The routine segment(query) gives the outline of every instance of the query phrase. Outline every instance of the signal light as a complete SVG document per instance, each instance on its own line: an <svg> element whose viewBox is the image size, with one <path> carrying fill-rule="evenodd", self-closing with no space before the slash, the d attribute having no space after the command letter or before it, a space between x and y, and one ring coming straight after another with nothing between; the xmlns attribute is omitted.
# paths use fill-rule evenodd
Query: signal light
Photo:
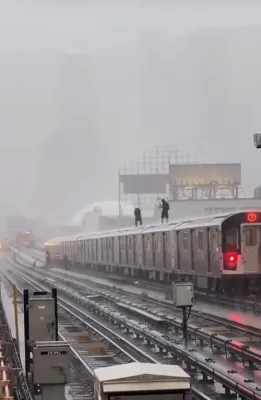
<svg viewBox="0 0 261 400"><path fill-rule="evenodd" d="M252 222L250 223L256 222L258 217L256 213L252 212L250 212L249 214L248 212L247 218L248 222Z"/></svg>
<svg viewBox="0 0 261 400"><path fill-rule="evenodd" d="M238 254L234 252L230 252L232 253L225 253L224 256L224 269L227 270L236 270L237 268L238 258Z"/></svg>

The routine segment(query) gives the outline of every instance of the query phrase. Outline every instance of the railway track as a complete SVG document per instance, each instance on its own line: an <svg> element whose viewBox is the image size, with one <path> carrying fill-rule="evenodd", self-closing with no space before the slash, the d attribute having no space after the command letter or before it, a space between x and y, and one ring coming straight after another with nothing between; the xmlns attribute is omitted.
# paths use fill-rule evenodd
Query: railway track
<svg viewBox="0 0 261 400"><path fill-rule="evenodd" d="M158 362L138 348L122 338L105 326L89 316L84 311L65 301L59 298L59 338L71 344L72 351L74 356L74 361L71 365L71 375L75 380L70 391L71 397L83 400L93 399L93 370L98 367L114 365L133 361L146 362ZM17 286L19 294L22 296L25 282L31 286L32 290L43 290L42 286L28 279L23 281L21 279ZM85 355L95 348L98 353L96 356ZM5 276L9 281L13 281L13 277L6 273ZM84 344L82 341L83 338L88 340ZM79 336L81 341L77 342ZM87 381L84 375L88 377ZM84 383L80 386L81 381Z"/></svg>
<svg viewBox="0 0 261 400"><path fill-rule="evenodd" d="M84 294L91 291L92 294L97 294L102 295L105 299L115 303L119 303L119 299L126 304L135 303L135 309L142 309L149 312L168 319L174 326L181 329L181 323L179 322L181 313L179 310L173 308L172 302L166 302L146 296L136 296L136 294L131 295L131 293L118 288L107 286L105 284L97 283L85 277L79 277L75 276L72 281L71 277L65 273L61 276L60 271L49 269L46 274L54 279L58 279L72 289ZM260 329L237 322L231 321L227 319L204 312L192 309L190 320L194 331L195 327L220 327L225 328L228 330L233 330L233 337L239 337L243 335L249 337L249 341L254 341L261 340L261 333ZM137 303L137 299L141 299L144 297L143 302L139 305ZM32 273L37 273L36 269L32 269ZM199 337L200 335L200 331L198 331Z"/></svg>
<svg viewBox="0 0 261 400"><path fill-rule="evenodd" d="M93 318L89 315L87 315L85 311L81 310L74 305L66 301L59 298L59 308L70 313L70 322L72 316L77 318L77 322L71 324L74 329L79 326L79 319L83 324L87 324L92 330L96 330L97 335L106 335L106 342L110 336L109 342L115 345L115 341L119 341L120 345L116 345L120 351L126 356L125 362L135 361L142 362L165 363L169 363L173 364L173 361L167 359L164 361L161 356L159 362L152 352L152 356L146 353L139 347L131 343L131 340L126 340L122 334L117 334L114 327L113 331L102 323ZM93 364L89 357L86 363L86 357L84 357L79 349L75 350L75 344L71 339L70 334L64 334L60 327L60 322L59 325L59 334L62 340L66 340L71 346L73 352L85 367L90 374L92 374L93 369L98 367L105 366L103 363L102 366L100 356L98 364ZM193 399L202 400L210 400L216 397L216 393L211 390L199 384L192 374L192 380L194 380L195 385L193 389ZM36 283L29 278L24 276L24 282L30 285L33 290L43 290L43 286ZM13 282L13 280L9 273L4 273L5 277ZM114 358L113 363L109 363L109 365L119 364L119 359ZM206 393L210 392L214 395L209 398ZM202 386L204 393L198 388L196 386ZM16 278L21 278L22 274L19 274ZM91 320L91 324L85 320ZM62 328L64 321L62 317ZM90 384L87 389L90 391ZM80 399L77 393L77 400ZM77 309L77 314L76 316L75 309ZM96 324L97 328L92 327ZM79 390L83 391L82 386ZM22 289L20 288L20 293L22 293ZM86 319L82 320L84 315ZM60 311L59 313L59 321L60 319ZM85 399L85 397L81 397L81 399ZM73 312L70 308L73 308ZM74 392L70 394L74 395Z"/></svg>
<svg viewBox="0 0 261 400"><path fill-rule="evenodd" d="M261 352L254 346L261 345L261 335L260 330L247 327L221 319L207 315L196 313L192 317L192 321L188 325L188 331L192 342L199 343L203 348L205 343L215 350L223 351L226 357L231 353L238 356L239 360L244 360L245 365L247 362L252 368L257 365L261 367ZM88 293L96 294L100 297L94 301L100 306L100 313L105 314L110 312L112 319L115 312L123 312L129 319L137 317L141 322L143 318L154 322L161 318L168 326L169 330L175 329L175 332L182 331L182 324L179 310L169 310L155 309L155 307L145 301L138 303L137 298L134 305L130 298L116 296L107 292L102 292L91 287L86 287L86 285L77 283L60 278L60 282L63 281L63 286L59 286L66 296L69 287L73 290L71 294L77 297L79 293L83 297ZM171 337L170 331L162 329L161 333ZM131 326L131 322L123 319L122 324L126 324L126 327ZM109 303L113 306L109 311L108 307ZM55 274L54 278L59 278Z"/></svg>
<svg viewBox="0 0 261 400"><path fill-rule="evenodd" d="M196 289L195 292L197 299L210 302L217 303L224 305L230 305L232 304L244 310L250 310L256 312L257 314L261 313L261 300L260 295L251 295L246 298L246 297L233 296L233 294L229 297L221 293L217 295L215 294L208 293L202 290ZM150 289L155 290L167 292L171 297L172 291L171 285L169 285L151 282L139 279L139 285L145 289ZM133 284L133 277L124 276L120 276L113 274L109 276L110 280L116 283L123 285ZM45 251L43 248L40 252L37 248L38 254L37 260L42 261L44 260ZM104 274L98 271L88 270L88 273L98 277L103 277ZM82 268L80 267L73 266L72 271L82 272Z"/></svg>
<svg viewBox="0 0 261 400"><path fill-rule="evenodd" d="M225 306L234 306L241 310L254 312L256 314L261 314L261 301L260 296L251 295L247 297L236 297L232 295L229 297L221 293L217 295L217 294L208 293L204 291L195 290L195 297L199 300L210 303L219 304ZM172 295L172 290L171 286L142 280L139 280L138 285L139 288L147 291L155 291L165 294L165 298L162 298L161 302L167 304ZM122 287L133 286L134 282L133 277L113 275L109 275L108 280ZM44 258L41 256L36 257L33 255L25 254L14 249L14 251L19 259L21 264L27 263L30 258L40 262L41 267L44 263ZM88 276L92 276L94 278L104 278L104 274L97 271L88 270ZM78 272L82 275L82 268L74 266L73 268L66 270L73 273ZM65 270L58 267L61 271L66 272Z"/></svg>
<svg viewBox="0 0 261 400"><path fill-rule="evenodd" d="M259 383L253 379L254 374L244 371L244 375L239 375L237 371L233 369L233 363L229 361L222 365L222 356L215 354L218 348L217 343L211 347L205 348L201 345L201 354L199 354L199 350L196 345L184 350L184 346L176 343L167 338L159 332L152 331L143 326L136 321L123 316L108 307L98 303L97 299L91 300L90 296L95 294L91 289L87 288L89 294L89 298L81 292L72 291L70 287L58 283L58 277L55 283L63 300L70 304L73 301L74 308L76 303L82 307L95 315L96 321L98 316L109 321L114 328L115 335L115 326L117 326L118 331L122 332L123 327L126 332L130 332L143 339L157 347L160 351L161 360L165 359L169 354L186 362L187 365L194 367L196 372L193 377L194 381L194 385L199 385L198 379L199 371L203 372L203 376L212 378L212 379L225 385L227 389L233 390L246 398L261 398ZM37 284L32 278L28 278L28 269L19 268L13 272L24 279L32 283ZM40 286L45 285L45 289L54 285L54 282L48 277ZM43 277L36 272L30 270L30 275L43 282ZM210 382L209 380L202 386L210 388ZM211 399L217 394L212 387ZM222 341L222 346L229 344ZM236 353L236 347L233 352ZM242 348L240 352L242 357ZM190 342L189 346L193 345Z"/></svg>
<svg viewBox="0 0 261 400"><path fill-rule="evenodd" d="M69 276L65 273L63 278L59 273L52 270L48 270L49 275L56 279L58 278L66 283L67 286L73 289L77 289L81 292L87 289L92 291L94 293L102 293L103 296L109 300L114 301L118 301L119 296L124 299L129 297L132 301L136 302L137 296L131 295L131 293L114 287L109 287L104 284L98 283L98 284L88 279L88 276L84 279L76 276L72 281ZM191 317L195 319L194 322L201 326L205 325L208 326L218 326L215 324L221 325L234 330L236 328L238 333L243 333L249 335L250 337L254 336L261 339L261 333L260 329L237 322L232 322L225 318L204 312L192 309L191 313ZM147 303L146 308L148 308L150 312L161 314L170 319L179 318L181 313L179 310L174 309L172 302L166 302L146 296L146 291L145 294L138 297L144 297L144 302ZM159 311L158 312L154 305L158 306ZM171 317L167 316L171 313ZM150 302L150 308L148 305Z"/></svg>

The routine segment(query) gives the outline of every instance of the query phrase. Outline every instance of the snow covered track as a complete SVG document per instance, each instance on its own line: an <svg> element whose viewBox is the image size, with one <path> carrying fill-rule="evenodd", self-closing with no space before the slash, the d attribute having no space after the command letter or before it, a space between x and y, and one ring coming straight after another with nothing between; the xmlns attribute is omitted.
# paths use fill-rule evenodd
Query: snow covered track
<svg viewBox="0 0 261 400"><path fill-rule="evenodd" d="M43 274L31 269L14 266L12 270L12 276L16 276L44 289L47 289L56 286L59 294L59 302L69 308L72 306L80 312L85 314L86 319L91 317L104 325L113 327L113 332L122 337L129 342L133 343L138 352L142 348L143 353L152 354L154 359L159 362L164 363L168 362L173 363L173 358L177 364L178 360L183 360L189 368L190 373L193 381L193 387L204 395L213 398L218 397L219 393L214 382L218 382L226 387L227 391L231 390L246 398L261 398L259 394L259 388L260 384L257 377L256 383L252 378L252 375L247 368L235 372L235 364L230 360L229 356L224 358L223 353L219 354L215 345L211 347L190 342L187 350L183 345L174 342L167 337L154 330L149 329L146 325L138 323L135 319L127 315L122 314L113 309L107 300L106 306L100 301L97 294L88 287L84 294L84 290L74 289L65 282L57 277L55 278L46 271L46 277L43 279ZM156 353L152 349L157 349ZM203 373L203 383L201 382Z"/></svg>

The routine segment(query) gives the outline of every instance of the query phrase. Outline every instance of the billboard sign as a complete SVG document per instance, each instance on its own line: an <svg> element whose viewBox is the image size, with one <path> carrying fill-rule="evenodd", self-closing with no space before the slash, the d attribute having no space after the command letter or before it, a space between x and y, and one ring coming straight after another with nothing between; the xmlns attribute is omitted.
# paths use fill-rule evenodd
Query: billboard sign
<svg viewBox="0 0 261 400"><path fill-rule="evenodd" d="M119 178L120 182L123 186L123 193L127 195L134 194L162 194L167 192L167 186L169 183L169 174L140 174L134 175L120 175Z"/></svg>
<svg viewBox="0 0 261 400"><path fill-rule="evenodd" d="M241 163L223 163L221 164L178 164L169 166L169 173L170 183L171 187L184 187L188 188L192 187L223 186L239 186L241 183Z"/></svg>

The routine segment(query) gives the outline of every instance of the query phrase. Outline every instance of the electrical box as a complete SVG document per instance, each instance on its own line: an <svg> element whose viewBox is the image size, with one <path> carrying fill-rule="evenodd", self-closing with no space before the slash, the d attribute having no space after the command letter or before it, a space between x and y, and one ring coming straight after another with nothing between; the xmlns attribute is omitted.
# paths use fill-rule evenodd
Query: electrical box
<svg viewBox="0 0 261 400"><path fill-rule="evenodd" d="M194 287L193 283L189 282L173 282L172 286L173 288L173 300L174 304L177 308L184 307L192 307L194 304Z"/></svg>
<svg viewBox="0 0 261 400"><path fill-rule="evenodd" d="M256 133L253 135L254 143L254 144L257 149L261 148L261 133Z"/></svg>
<svg viewBox="0 0 261 400"><path fill-rule="evenodd" d="M33 379L34 383L41 385L65 385L69 379L71 356L72 358L70 346L67 342L36 342L33 351Z"/></svg>
<svg viewBox="0 0 261 400"><path fill-rule="evenodd" d="M55 299L50 297L38 297L30 298L28 303L29 313L29 334L30 340L35 341L42 341L46 340L51 341L56 341L56 328L57 320L56 322L55 303Z"/></svg>

